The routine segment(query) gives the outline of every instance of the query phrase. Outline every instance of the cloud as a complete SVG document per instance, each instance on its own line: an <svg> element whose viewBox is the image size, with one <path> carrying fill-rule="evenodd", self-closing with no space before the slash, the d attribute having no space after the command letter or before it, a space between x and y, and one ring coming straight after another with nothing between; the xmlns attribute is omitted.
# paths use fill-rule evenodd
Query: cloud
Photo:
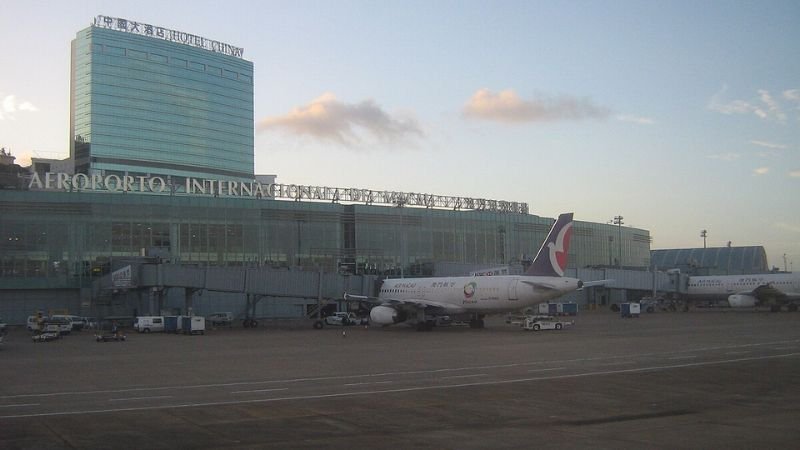
<svg viewBox="0 0 800 450"><path fill-rule="evenodd" d="M750 142L751 144L767 148L774 149L784 149L788 148L786 145L768 142L764 141L752 140Z"/></svg>
<svg viewBox="0 0 800 450"><path fill-rule="evenodd" d="M617 121L630 122L635 123L641 125L651 125L655 124L655 120L651 118L632 115L620 115L616 116Z"/></svg>
<svg viewBox="0 0 800 450"><path fill-rule="evenodd" d="M791 177L800 178L800 169L798 170L794 170L789 172L789 176Z"/></svg>
<svg viewBox="0 0 800 450"><path fill-rule="evenodd" d="M268 131L277 129L300 136L309 136L318 140L335 142L347 146L357 146L366 142L365 135L370 135L381 142L392 144L424 136L423 132L414 118L393 117L372 100L366 100L359 103L350 104L338 101L333 93L326 93L308 104L295 108L286 115L265 118L258 123L258 131Z"/></svg>
<svg viewBox="0 0 800 450"><path fill-rule="evenodd" d="M787 119L787 115L784 111L778 99L772 96L768 90L762 89L757 89L757 98L750 100L726 100L725 95L728 89L728 85L724 85L721 89L711 97L707 109L727 115L738 114L753 114L762 119L767 120L772 120L781 123L785 123ZM796 89L783 91L781 98L788 101L800 101L800 90Z"/></svg>
<svg viewBox="0 0 800 450"><path fill-rule="evenodd" d="M769 171L770 169L767 167L761 167L753 170L753 175L755 176L759 176L766 175Z"/></svg>
<svg viewBox="0 0 800 450"><path fill-rule="evenodd" d="M739 159L741 155L737 153L724 153L726 154L721 154L707 155L707 158L712 159L726 161L733 161Z"/></svg>
<svg viewBox="0 0 800 450"><path fill-rule="evenodd" d="M790 89L792 90L787 90L782 93L783 97L786 99L790 101L794 101L800 103L800 89Z"/></svg>
<svg viewBox="0 0 800 450"><path fill-rule="evenodd" d="M531 100L523 100L512 90L506 90L496 93L484 88L476 91L463 107L462 113L464 117L508 123L520 123L565 120L600 119L608 117L611 113L607 108L595 105L587 98L578 98L566 95L554 96L544 96Z"/></svg>
<svg viewBox="0 0 800 450"><path fill-rule="evenodd" d="M0 103L0 120L10 119L8 120L15 120L16 116L15 113L19 111L34 112L39 110L33 104L27 101L20 103L17 102L15 95L6 95Z"/></svg>
<svg viewBox="0 0 800 450"><path fill-rule="evenodd" d="M773 98L767 90L758 90L759 98L766 107L766 112L761 108L756 108L754 112L755 114L764 119L773 117L780 122L785 122L786 118L786 114L781 109L777 102Z"/></svg>

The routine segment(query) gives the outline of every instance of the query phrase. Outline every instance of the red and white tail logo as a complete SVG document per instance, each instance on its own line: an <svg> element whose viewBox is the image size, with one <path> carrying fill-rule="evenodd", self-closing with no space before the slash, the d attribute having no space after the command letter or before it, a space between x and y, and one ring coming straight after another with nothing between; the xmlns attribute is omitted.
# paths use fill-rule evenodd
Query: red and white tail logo
<svg viewBox="0 0 800 450"><path fill-rule="evenodd" d="M559 276L563 276L567 265L567 256L570 243L572 228L572 224L571 222L560 230L556 238L555 243L551 242L547 244L549 249L549 259L553 269Z"/></svg>

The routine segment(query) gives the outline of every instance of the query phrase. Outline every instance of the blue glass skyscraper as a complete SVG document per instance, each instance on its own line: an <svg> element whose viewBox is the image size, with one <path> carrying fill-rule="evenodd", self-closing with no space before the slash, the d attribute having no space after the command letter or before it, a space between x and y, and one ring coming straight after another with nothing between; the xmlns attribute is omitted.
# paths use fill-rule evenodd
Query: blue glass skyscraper
<svg viewBox="0 0 800 450"><path fill-rule="evenodd" d="M177 182L186 177L225 180L253 180L254 165L253 63L242 58L243 50L221 42L186 33L123 19L98 16L91 26L79 32L72 43L71 86L71 155L77 173L148 175L169 177Z"/></svg>

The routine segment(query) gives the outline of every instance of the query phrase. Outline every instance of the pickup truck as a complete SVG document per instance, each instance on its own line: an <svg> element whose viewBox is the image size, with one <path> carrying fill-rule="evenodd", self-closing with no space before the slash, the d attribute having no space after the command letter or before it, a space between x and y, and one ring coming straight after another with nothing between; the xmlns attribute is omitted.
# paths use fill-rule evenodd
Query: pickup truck
<svg viewBox="0 0 800 450"><path fill-rule="evenodd" d="M367 323L368 319L362 319L358 317L352 312L337 312L324 318L325 325L337 325L341 326L354 325L362 325Z"/></svg>

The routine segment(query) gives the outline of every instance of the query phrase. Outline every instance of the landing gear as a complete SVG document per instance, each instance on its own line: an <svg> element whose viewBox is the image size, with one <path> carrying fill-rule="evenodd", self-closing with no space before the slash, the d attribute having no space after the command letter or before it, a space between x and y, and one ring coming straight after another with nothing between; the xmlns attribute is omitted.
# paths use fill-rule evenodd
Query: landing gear
<svg viewBox="0 0 800 450"><path fill-rule="evenodd" d="M254 319L244 319L243 324L243 328L254 328L258 327L258 322Z"/></svg>
<svg viewBox="0 0 800 450"><path fill-rule="evenodd" d="M481 329L485 327L485 324L483 319L484 317L483 315L479 315L472 318L469 323L470 328L477 329Z"/></svg>

